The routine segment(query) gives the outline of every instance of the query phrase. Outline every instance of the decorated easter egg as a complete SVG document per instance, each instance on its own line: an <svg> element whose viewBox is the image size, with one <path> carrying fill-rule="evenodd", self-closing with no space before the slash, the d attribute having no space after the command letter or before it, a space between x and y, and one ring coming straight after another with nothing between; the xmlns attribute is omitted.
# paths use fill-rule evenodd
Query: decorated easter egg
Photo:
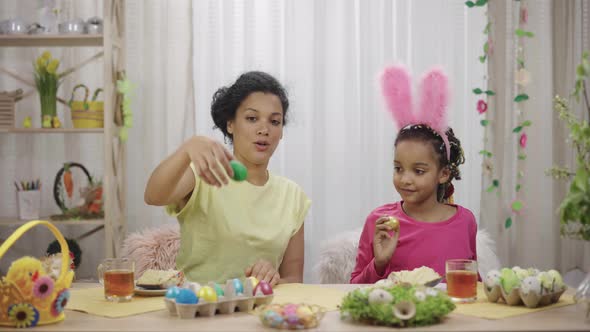
<svg viewBox="0 0 590 332"><path fill-rule="evenodd" d="M520 288L522 292L526 295L526 294L533 293L539 295L541 292L541 284L538 278L533 276L529 276L531 277L526 277L521 283Z"/></svg>
<svg viewBox="0 0 590 332"><path fill-rule="evenodd" d="M259 281L256 277L252 276L248 277L248 278L251 282L252 283L252 287L253 289L258 285Z"/></svg>
<svg viewBox="0 0 590 332"><path fill-rule="evenodd" d="M265 295L269 295L273 294L273 291L271 286L266 281L262 280L261 280L255 288L254 291L254 295L257 296Z"/></svg>
<svg viewBox="0 0 590 332"><path fill-rule="evenodd" d="M529 276L537 276L540 272L541 271L535 268L528 268L527 270L529 274Z"/></svg>
<svg viewBox="0 0 590 332"><path fill-rule="evenodd" d="M511 269L515 272L515 273L517 277L519 280L523 280L527 277L529 276L528 270L523 269L517 266L516 266Z"/></svg>
<svg viewBox="0 0 590 332"><path fill-rule="evenodd" d="M202 286L197 295L202 300L210 303L217 302L217 294L213 288L209 286Z"/></svg>
<svg viewBox="0 0 590 332"><path fill-rule="evenodd" d="M369 297L368 298L369 304L384 304L389 303L393 301L393 296L387 291L383 289L374 289L369 293Z"/></svg>
<svg viewBox="0 0 590 332"><path fill-rule="evenodd" d="M388 288L392 287L396 285L396 282L392 280L388 279L380 279L382 280L378 280L375 284L375 286L382 288Z"/></svg>
<svg viewBox="0 0 590 332"><path fill-rule="evenodd" d="M388 219L384 224L390 227L395 231L398 231L400 226L399 220L394 217L390 216L389 215Z"/></svg>
<svg viewBox="0 0 590 332"><path fill-rule="evenodd" d="M300 318L307 317L313 315L313 313L311 309L306 305L301 305L296 309L296 313Z"/></svg>
<svg viewBox="0 0 590 332"><path fill-rule="evenodd" d="M242 282L238 278L234 278L236 279L233 279L233 284L235 291L236 295L243 295L244 291Z"/></svg>
<svg viewBox="0 0 590 332"><path fill-rule="evenodd" d="M500 279L501 273L497 270L490 270L486 275L484 281L485 285L489 288L493 288L495 286L500 284Z"/></svg>
<svg viewBox="0 0 590 332"><path fill-rule="evenodd" d="M500 284L506 293L511 293L512 289L518 287L520 283L520 281L513 270L508 268L503 268L500 272Z"/></svg>
<svg viewBox="0 0 590 332"><path fill-rule="evenodd" d="M183 284L183 288L186 288L192 290L195 294L199 294L198 293L201 288L201 285L197 282L188 282Z"/></svg>
<svg viewBox="0 0 590 332"><path fill-rule="evenodd" d="M426 300L427 294L426 296L425 292L420 291L416 291L414 294L415 298L419 301L423 301Z"/></svg>
<svg viewBox="0 0 590 332"><path fill-rule="evenodd" d="M166 292L165 297L169 299L176 299L176 298L180 292L180 288L176 286L175 286L168 288Z"/></svg>
<svg viewBox="0 0 590 332"><path fill-rule="evenodd" d="M231 160L230 163L234 173L233 179L236 181L241 181L246 180L247 176L247 170L245 166L240 162L236 160Z"/></svg>
<svg viewBox="0 0 590 332"><path fill-rule="evenodd" d="M198 298L196 294L191 290L187 288L180 288L179 291L178 295L176 297L176 303L183 304L197 304L198 302Z"/></svg>
<svg viewBox="0 0 590 332"><path fill-rule="evenodd" d="M554 282L554 290L559 290L563 289L565 285L563 281L563 279L560 273L556 270L553 269L546 272L553 278Z"/></svg>
<svg viewBox="0 0 590 332"><path fill-rule="evenodd" d="M220 297L224 296L224 289L218 283L214 283L213 286L214 289L218 297Z"/></svg>
<svg viewBox="0 0 590 332"><path fill-rule="evenodd" d="M432 296L430 297L437 296L438 296L440 292L437 289L428 287L427 289L426 287L425 294L428 296Z"/></svg>
<svg viewBox="0 0 590 332"><path fill-rule="evenodd" d="M536 276L539 281L540 281L542 288L543 288L548 291L550 291L552 287L553 283L553 279L547 272L543 271L544 272L541 272Z"/></svg>
<svg viewBox="0 0 590 332"><path fill-rule="evenodd" d="M275 328L280 328L282 325L284 321L283 317L278 313L272 310L268 310L264 312L264 316L263 319L268 325L269 326Z"/></svg>

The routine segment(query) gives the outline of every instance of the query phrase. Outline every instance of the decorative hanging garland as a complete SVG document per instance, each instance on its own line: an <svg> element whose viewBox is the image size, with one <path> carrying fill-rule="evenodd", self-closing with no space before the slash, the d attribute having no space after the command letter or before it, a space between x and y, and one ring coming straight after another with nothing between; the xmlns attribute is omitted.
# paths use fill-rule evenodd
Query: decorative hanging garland
<svg viewBox="0 0 590 332"><path fill-rule="evenodd" d="M525 150L527 146L528 137L526 133L526 128L531 126L532 122L526 118L522 108L523 104L529 99L529 95L524 91L530 80L530 73L526 70L525 56L523 47L525 38L533 38L535 33L525 30L528 20L528 10L525 1L514 0L518 8L518 28L514 30L517 37L515 45L516 49L516 70L515 74L516 94L514 100L518 124L512 131L516 136L517 142L517 184L514 189L515 197L509 205L509 213L504 222L505 229L512 227L513 219L524 209L524 202L521 198L522 185L521 180L524 176L523 162L527 156ZM489 109L488 107L489 101L496 93L492 90L476 87L471 90L476 95L480 96L475 107L477 111L481 116L480 124L484 129L484 148L480 152L484 159L482 167L483 172L490 181L485 192L491 193L495 192L499 196L501 183L500 179L496 177L494 172L493 153L485 148L488 141L488 136L492 121L487 117ZM468 8L481 7L486 7L487 24L483 32L487 37L483 47L483 55L478 57L482 65L493 55L493 41L491 28L493 23L487 11L487 0L479 0L475 2L471 1L464 2ZM485 74L482 79L482 86L485 86L488 78Z"/></svg>

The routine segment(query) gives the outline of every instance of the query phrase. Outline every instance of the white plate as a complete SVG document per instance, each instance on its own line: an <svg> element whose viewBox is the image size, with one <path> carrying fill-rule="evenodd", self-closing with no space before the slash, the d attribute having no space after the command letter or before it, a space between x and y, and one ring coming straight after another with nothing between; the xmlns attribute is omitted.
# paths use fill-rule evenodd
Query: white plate
<svg viewBox="0 0 590 332"><path fill-rule="evenodd" d="M145 297L152 296L164 296L166 293L167 289L158 289L152 290L146 289L139 287L136 286L135 289L135 294L139 296L147 296Z"/></svg>

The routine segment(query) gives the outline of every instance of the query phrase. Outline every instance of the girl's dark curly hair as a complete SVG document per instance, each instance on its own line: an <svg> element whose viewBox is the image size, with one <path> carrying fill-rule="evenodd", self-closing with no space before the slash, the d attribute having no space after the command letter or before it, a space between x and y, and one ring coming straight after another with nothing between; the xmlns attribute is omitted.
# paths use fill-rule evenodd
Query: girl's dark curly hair
<svg viewBox="0 0 590 332"><path fill-rule="evenodd" d="M220 88L214 93L211 108L211 115L215 124L215 128L219 128L223 133L226 138L233 142L233 135L227 132L227 122L234 119L238 108L243 101L252 93L257 92L269 93L275 95L280 99L283 110L283 125L287 124L287 114L289 103L286 91L282 85L272 76L264 72L256 71L251 71L243 74L230 86Z"/></svg>
<svg viewBox="0 0 590 332"><path fill-rule="evenodd" d="M438 165L441 169L447 167L450 171L450 177L448 182L439 185L437 189L437 198L439 202L442 202L451 195L447 193L453 179L460 180L461 176L459 166L465 162L464 154L459 140L454 134L453 130L450 127L446 132L450 146L450 160L447 159L445 144L439 134L426 125L412 125L401 130L398 135L395 141L395 147L400 142L408 140L422 141L431 144L435 152Z"/></svg>

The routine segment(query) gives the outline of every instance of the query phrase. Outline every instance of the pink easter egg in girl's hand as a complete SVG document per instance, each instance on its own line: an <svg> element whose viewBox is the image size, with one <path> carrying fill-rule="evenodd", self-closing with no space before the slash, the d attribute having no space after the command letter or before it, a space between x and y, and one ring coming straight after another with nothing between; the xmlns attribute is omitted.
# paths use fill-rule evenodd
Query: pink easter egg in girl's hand
<svg viewBox="0 0 590 332"><path fill-rule="evenodd" d="M255 296L268 295L274 294L272 288L269 283L263 280L260 280L256 287L255 287L253 292Z"/></svg>

